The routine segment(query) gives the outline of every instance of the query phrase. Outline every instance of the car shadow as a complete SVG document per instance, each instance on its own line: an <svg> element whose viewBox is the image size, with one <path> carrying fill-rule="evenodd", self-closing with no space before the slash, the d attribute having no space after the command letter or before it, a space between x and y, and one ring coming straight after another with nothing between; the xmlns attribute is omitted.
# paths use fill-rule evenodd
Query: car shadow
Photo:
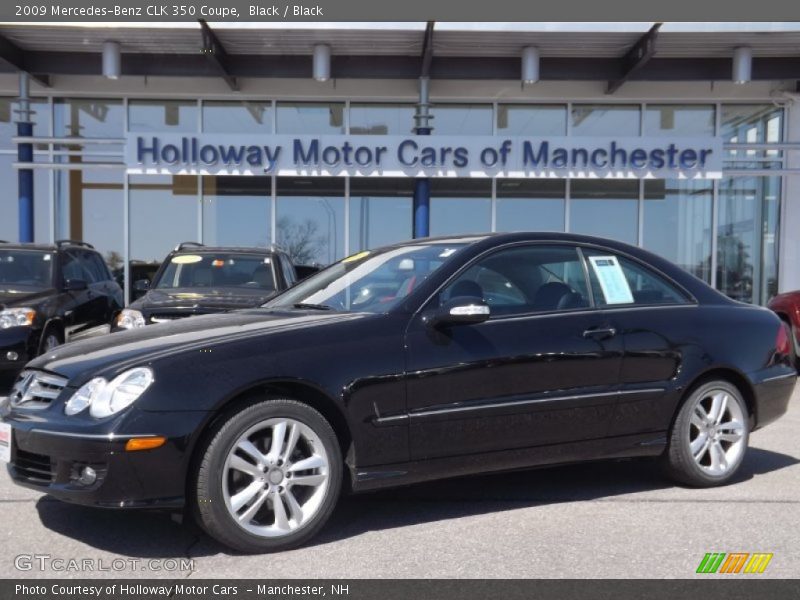
<svg viewBox="0 0 800 600"><path fill-rule="evenodd" d="M308 545L313 546L337 542L369 532L534 506L609 498L627 494L665 489L674 486L661 475L653 460L637 459L624 461L602 462L467 477L421 484L397 489L343 497L329 523ZM72 538L96 549L127 557L148 558L195 558L232 552L203 533L189 520L181 526L169 514L145 511L125 511L104 510L66 504L44 495L36 505L42 524L53 532ZM733 484L797 464L800 460L792 456L751 447Z"/></svg>

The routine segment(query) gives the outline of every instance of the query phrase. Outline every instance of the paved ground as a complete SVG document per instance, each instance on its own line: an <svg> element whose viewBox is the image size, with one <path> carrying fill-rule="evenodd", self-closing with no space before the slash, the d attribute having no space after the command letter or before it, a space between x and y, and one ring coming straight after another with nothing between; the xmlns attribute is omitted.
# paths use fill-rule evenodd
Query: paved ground
<svg viewBox="0 0 800 600"><path fill-rule="evenodd" d="M345 499L329 525L311 546L285 553L265 556L234 556L190 526L180 526L165 515L100 511L67 505L12 485L5 474L0 474L0 577L57 577L63 573L15 570L15 557L21 554L48 554L55 558L101 559L107 568L115 558L144 560L189 557L195 560L195 572L173 574L192 578L369 577L691 577L704 552L771 552L775 555L764 576L800 578L800 388L796 389L789 414L776 423L752 435L749 452L735 485L709 490L675 488L661 478L649 460L605 463L464 479ZM160 575L137 568L105 575L132 577Z"/></svg>

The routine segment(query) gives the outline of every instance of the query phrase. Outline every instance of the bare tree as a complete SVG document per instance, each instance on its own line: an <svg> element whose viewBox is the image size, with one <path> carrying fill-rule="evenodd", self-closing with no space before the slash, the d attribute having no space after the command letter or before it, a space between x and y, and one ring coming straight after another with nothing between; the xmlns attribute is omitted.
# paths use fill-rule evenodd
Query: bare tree
<svg viewBox="0 0 800 600"><path fill-rule="evenodd" d="M311 219L307 219L301 223L297 223L287 215L277 220L277 233L278 245L287 252L294 263L299 264L307 264L317 260L328 244L328 237L318 233L319 227L318 223Z"/></svg>
<svg viewBox="0 0 800 600"><path fill-rule="evenodd" d="M109 267L112 271L117 269L122 266L123 260L122 256L116 251L111 250L107 254L105 260Z"/></svg>

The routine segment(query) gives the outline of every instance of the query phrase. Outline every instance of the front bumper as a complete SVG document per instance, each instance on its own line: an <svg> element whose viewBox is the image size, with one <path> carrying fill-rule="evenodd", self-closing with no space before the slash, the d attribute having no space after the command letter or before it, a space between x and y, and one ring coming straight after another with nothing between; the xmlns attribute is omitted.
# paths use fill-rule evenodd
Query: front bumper
<svg viewBox="0 0 800 600"><path fill-rule="evenodd" d="M205 413L149 413L139 411L125 423L135 421L136 432L112 433L66 430L40 419L25 419L7 415L2 419L13 427L9 474L15 483L72 503L111 508L181 508L185 502L185 484L191 438L204 420ZM128 439L155 436L167 437L166 443L157 449L131 452L124 450ZM79 482L80 472L86 465L97 473L97 480L89 486Z"/></svg>
<svg viewBox="0 0 800 600"><path fill-rule="evenodd" d="M0 371L21 371L25 364L36 356L36 351L39 339L39 334L30 327L13 327L6 329L0 329ZM16 354L18 358L14 359L9 359L9 353Z"/></svg>

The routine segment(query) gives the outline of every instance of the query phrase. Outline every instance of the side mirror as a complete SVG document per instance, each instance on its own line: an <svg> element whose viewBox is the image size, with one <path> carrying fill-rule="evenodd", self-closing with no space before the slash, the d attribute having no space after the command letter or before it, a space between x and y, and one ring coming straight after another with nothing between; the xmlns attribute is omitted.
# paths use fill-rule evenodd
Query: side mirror
<svg viewBox="0 0 800 600"><path fill-rule="evenodd" d="M432 310L424 319L427 324L432 327L437 327L449 325L470 324L475 324L483 322L489 319L491 315L491 311L489 306L483 299L476 297L460 296L449 300L442 306L437 309Z"/></svg>
<svg viewBox="0 0 800 600"><path fill-rule="evenodd" d="M134 290L137 292L147 292L150 288L150 280L145 278L146 279L141 279L134 282Z"/></svg>
<svg viewBox="0 0 800 600"><path fill-rule="evenodd" d="M86 280L80 279L67 279L64 284L64 291L83 291L88 289L88 284Z"/></svg>

